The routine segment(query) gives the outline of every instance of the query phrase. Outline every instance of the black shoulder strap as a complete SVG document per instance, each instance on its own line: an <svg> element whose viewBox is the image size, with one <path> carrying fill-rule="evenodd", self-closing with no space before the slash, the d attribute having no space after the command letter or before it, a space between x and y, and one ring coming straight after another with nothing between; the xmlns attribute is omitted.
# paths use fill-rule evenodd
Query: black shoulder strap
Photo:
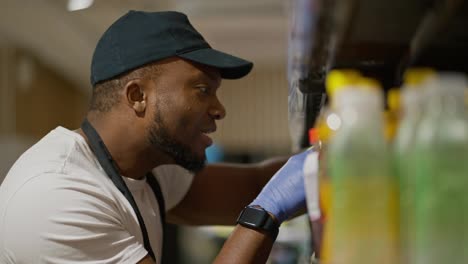
<svg viewBox="0 0 468 264"><path fill-rule="evenodd" d="M127 199L133 208L138 220L144 240L144 246L153 260L155 260L155 255L151 247L146 227L138 207L130 191L121 176L113 159L104 143L97 132L86 118L82 123L81 127L88 139L90 147L96 156L100 164L108 176L120 191ZM149 178L147 174L147 180L153 190L158 201L162 223L164 228L165 213L163 197L158 183L155 177L151 176Z"/></svg>

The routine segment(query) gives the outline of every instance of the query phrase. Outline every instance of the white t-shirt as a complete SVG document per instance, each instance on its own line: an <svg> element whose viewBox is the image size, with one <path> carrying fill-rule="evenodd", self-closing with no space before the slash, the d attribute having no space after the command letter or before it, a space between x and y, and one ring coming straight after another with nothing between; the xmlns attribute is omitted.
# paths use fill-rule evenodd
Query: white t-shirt
<svg viewBox="0 0 468 264"><path fill-rule="evenodd" d="M0 263L135 263L142 259L147 253L143 245L143 238L137 218L130 204L104 172L85 140L77 133L59 126L22 155L10 170L0 188ZM145 179L137 180L124 177L126 183L132 193L144 220L153 250L159 263L162 249L161 228L158 204L152 191ZM194 176L186 170L176 165L164 165L152 170L160 183L165 202L166 210L173 208L186 195Z"/></svg>

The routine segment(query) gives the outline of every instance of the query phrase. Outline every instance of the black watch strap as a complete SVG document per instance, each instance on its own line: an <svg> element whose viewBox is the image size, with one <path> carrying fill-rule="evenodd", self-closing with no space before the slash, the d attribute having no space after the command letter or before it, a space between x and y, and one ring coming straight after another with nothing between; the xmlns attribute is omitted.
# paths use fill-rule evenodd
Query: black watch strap
<svg viewBox="0 0 468 264"><path fill-rule="evenodd" d="M265 231L271 235L275 241L279 231L279 227L277 223L269 213L264 209L260 207L254 206L246 206L242 211L237 219L237 223L245 227L257 230L261 230Z"/></svg>

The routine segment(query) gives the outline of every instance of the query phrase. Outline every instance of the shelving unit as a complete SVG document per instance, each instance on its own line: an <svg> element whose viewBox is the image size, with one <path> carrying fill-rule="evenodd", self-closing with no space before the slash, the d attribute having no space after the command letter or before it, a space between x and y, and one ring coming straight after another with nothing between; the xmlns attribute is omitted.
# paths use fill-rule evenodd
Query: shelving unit
<svg viewBox="0 0 468 264"><path fill-rule="evenodd" d="M303 148L307 145L307 131L313 124L323 101L325 75L332 68L351 68L359 70L365 75L378 79L386 89L401 86L402 74L407 67L422 66L429 66L441 71L455 71L468 72L468 1L460 0L396 0L392 1L358 0L297 0L292 10L295 23L292 24L290 38L291 47L301 47L303 50L290 50L289 76L290 90L295 89L300 92L304 102L304 126L293 128L302 130L300 143ZM294 45L294 43L303 41L309 45ZM307 26L296 21L309 22Z"/></svg>

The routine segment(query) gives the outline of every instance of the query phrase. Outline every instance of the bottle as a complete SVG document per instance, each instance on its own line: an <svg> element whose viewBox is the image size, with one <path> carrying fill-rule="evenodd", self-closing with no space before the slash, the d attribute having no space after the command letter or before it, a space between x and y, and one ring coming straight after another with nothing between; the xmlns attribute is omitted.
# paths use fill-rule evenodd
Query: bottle
<svg viewBox="0 0 468 264"><path fill-rule="evenodd" d="M327 231L331 230L331 239L329 255L323 263L342 264L391 264L398 263L398 252L397 248L398 232L397 198L396 181L390 172L388 152L384 136L382 115L383 109L383 95L375 80L364 79L353 87L341 90L336 95L336 110L342 121L341 127L336 133L330 143L327 158L330 177L333 201L331 205L330 216L327 226Z"/></svg>
<svg viewBox="0 0 468 264"><path fill-rule="evenodd" d="M330 178L328 172L327 158L328 146L330 141L341 126L341 120L335 110L336 106L334 97L337 92L353 85L362 77L358 71L349 69L334 69L329 72L326 79L326 88L329 99L328 105L323 108L322 109L317 119L315 126L319 143L320 143L319 158L319 201L321 213L322 236L320 239L320 244L317 248L319 249L317 256L324 261L328 260L330 246L328 245L332 242L331 236L332 230L326 227L329 217L332 200Z"/></svg>
<svg viewBox="0 0 468 264"><path fill-rule="evenodd" d="M423 112L423 105L426 85L435 75L435 71L429 68L413 68L406 71L404 75L404 83L401 94L401 116L396 136L393 145L393 164L394 172L398 178L400 195L400 248L401 258L400 263L407 264L413 263L411 260L414 253L414 243L415 237L414 232L415 228L414 217L414 200L415 186L413 166L415 157L414 148L415 134Z"/></svg>
<svg viewBox="0 0 468 264"><path fill-rule="evenodd" d="M463 74L449 73L440 73L428 86L428 95L425 113L417 130L415 148L415 160L413 164L415 173L415 251L413 263L420 264L436 264L444 263L457 264L468 263L468 234L466 225L468 217L468 197L466 193L468 188L468 121L464 98L467 81Z"/></svg>
<svg viewBox="0 0 468 264"><path fill-rule="evenodd" d="M322 214L324 215L324 219L326 220L331 203L330 181L327 169L327 158L328 146L334 135L341 128L341 119L336 111L336 104L335 95L340 91L354 86L358 81L362 81L362 76L358 71L350 69L334 69L329 72L326 79L326 90L329 97L329 105L323 108L318 118L316 126L317 128L317 136L320 142L319 169L319 177L320 201L322 205Z"/></svg>
<svg viewBox="0 0 468 264"><path fill-rule="evenodd" d="M311 128L309 131L309 135L310 151L305 160L303 169L304 173L304 182L306 194L306 201L309 224L311 231L310 237L311 249L311 260L317 260L320 250L322 235L322 217L319 198L319 164L320 142L318 136L318 132L316 128Z"/></svg>

